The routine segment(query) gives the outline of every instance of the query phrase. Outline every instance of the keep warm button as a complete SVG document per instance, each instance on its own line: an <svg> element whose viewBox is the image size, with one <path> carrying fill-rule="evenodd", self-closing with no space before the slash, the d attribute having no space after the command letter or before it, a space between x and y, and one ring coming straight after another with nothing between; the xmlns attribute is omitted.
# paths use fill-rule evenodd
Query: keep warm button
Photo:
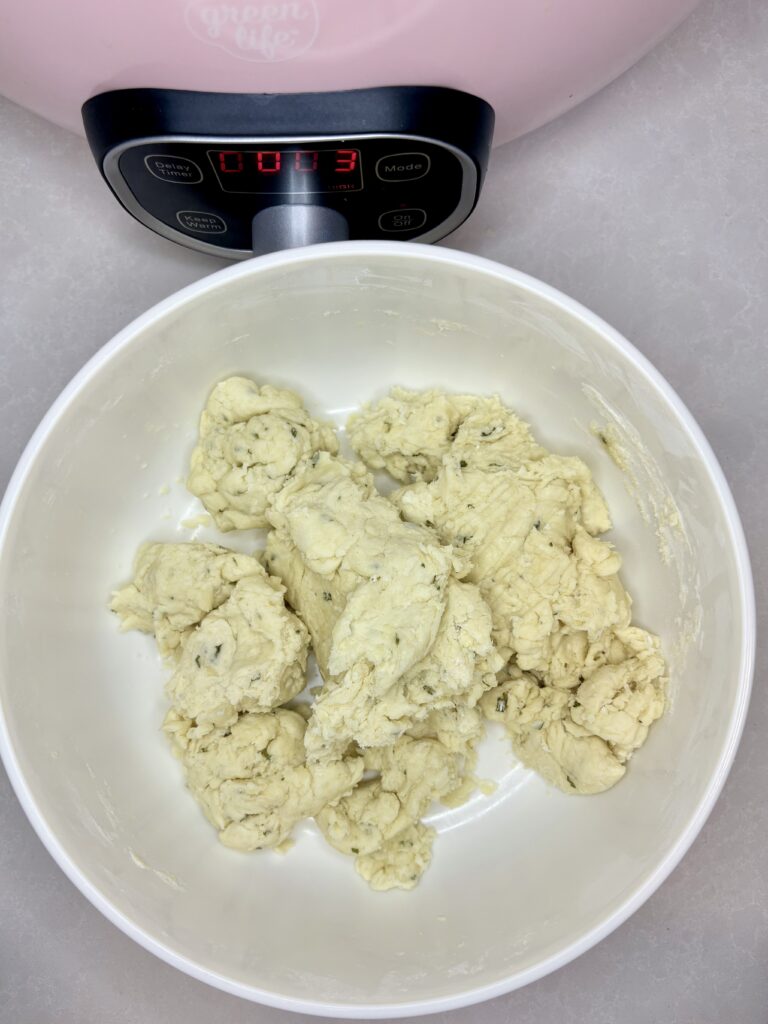
<svg viewBox="0 0 768 1024"><path fill-rule="evenodd" d="M195 211L186 210L179 211L176 215L178 221L185 229L198 233L204 233L217 234L226 232L227 228L226 222L220 217L214 214L201 211Z"/></svg>
<svg viewBox="0 0 768 1024"><path fill-rule="evenodd" d="M378 222L380 230L387 232L402 232L415 230L420 228L425 224L427 217L426 212L422 209L412 208L391 210L380 215Z"/></svg>
<svg viewBox="0 0 768 1024"><path fill-rule="evenodd" d="M379 179L386 182L412 181L423 177L428 173L430 166L430 157L426 154L418 152L405 152L393 154L380 158L376 165L376 173Z"/></svg>

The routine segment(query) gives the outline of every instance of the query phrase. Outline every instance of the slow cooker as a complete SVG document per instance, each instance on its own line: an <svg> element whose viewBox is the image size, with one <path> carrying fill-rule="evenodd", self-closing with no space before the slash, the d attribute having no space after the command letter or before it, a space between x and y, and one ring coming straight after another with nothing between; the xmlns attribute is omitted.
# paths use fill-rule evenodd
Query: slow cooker
<svg viewBox="0 0 768 1024"><path fill-rule="evenodd" d="M121 204L150 229L189 248L234 259L309 242L350 238L437 241L462 224L477 202L492 143L504 143L562 113L624 71L692 10L697 0L431 0L138 0L128 5L93 1L28 0L5 10L0 46L0 92L58 123L85 132L103 176Z"/></svg>

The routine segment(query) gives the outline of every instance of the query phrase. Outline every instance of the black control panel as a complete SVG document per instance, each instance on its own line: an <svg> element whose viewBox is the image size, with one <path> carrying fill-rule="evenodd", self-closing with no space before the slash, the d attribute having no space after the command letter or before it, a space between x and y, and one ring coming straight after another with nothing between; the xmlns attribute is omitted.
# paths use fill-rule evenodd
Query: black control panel
<svg viewBox="0 0 768 1024"><path fill-rule="evenodd" d="M252 255L259 214L270 206L328 208L341 215L334 223L345 224L345 236L354 239L391 238L434 242L454 229L469 215L477 200L490 146L494 114L484 101L454 90L422 87L395 87L330 93L255 96L163 90L121 90L89 99L83 110L88 139L108 183L125 208L154 231L194 248L236 258Z"/></svg>

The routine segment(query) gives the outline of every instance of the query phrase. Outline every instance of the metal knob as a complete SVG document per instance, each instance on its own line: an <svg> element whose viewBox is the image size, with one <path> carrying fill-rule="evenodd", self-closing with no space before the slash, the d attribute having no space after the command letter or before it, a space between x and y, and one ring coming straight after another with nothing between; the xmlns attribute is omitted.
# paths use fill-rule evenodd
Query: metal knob
<svg viewBox="0 0 768 1024"><path fill-rule="evenodd" d="M349 228L346 218L339 212L331 208L319 205L285 204L267 207L255 215L252 222L252 246L254 255L261 255L278 250L324 242L345 240L349 238Z"/></svg>

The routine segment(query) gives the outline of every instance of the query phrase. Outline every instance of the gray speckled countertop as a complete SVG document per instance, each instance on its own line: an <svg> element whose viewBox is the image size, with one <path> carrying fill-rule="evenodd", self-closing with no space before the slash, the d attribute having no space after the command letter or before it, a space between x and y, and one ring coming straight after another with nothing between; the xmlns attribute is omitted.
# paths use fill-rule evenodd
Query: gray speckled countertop
<svg viewBox="0 0 768 1024"><path fill-rule="evenodd" d="M768 4L763 0L706 0L697 13L640 65L568 116L495 153L480 208L446 244L500 260L552 283L604 316L646 353L682 396L708 436L733 488L750 541L763 626L768 564L768 70ZM768 669L764 628L759 641L756 684L744 739L723 795L697 842L673 875L637 914L593 950L552 976L479 1008L442 1015L452 1023L591 1024L768 1024ZM6 102L0 102L0 210L0 338L0 483L4 485L32 430L56 394L88 357L126 323L161 298L222 265L152 235L123 212L102 185L85 142ZM34 835L0 769L0 1021L16 1024L282 1022L300 1019L207 988L155 959L108 923L65 878Z"/></svg>

